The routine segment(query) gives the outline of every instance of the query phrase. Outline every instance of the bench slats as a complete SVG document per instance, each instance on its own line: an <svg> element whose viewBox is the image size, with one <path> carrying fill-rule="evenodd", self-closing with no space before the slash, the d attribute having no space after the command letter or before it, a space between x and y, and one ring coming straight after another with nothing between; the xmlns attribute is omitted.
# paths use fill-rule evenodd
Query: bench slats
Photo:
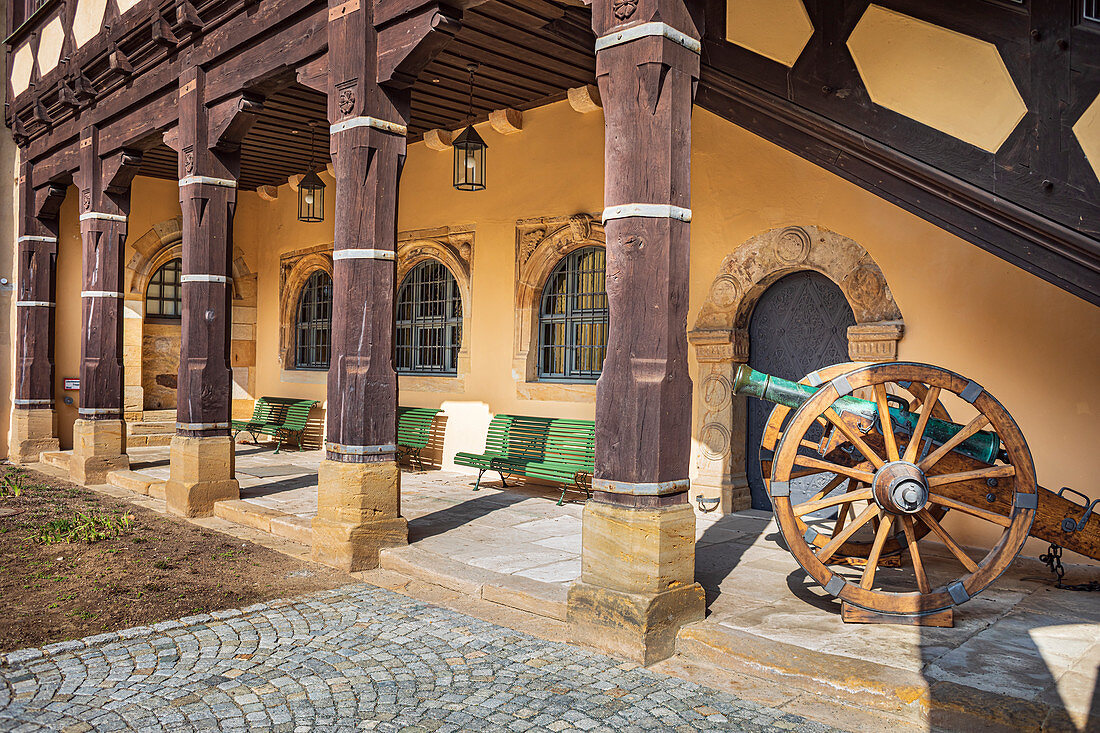
<svg viewBox="0 0 1100 733"><path fill-rule="evenodd" d="M249 421L231 420L231 427L234 432L234 438L241 432L249 432L255 442L257 435L268 435L276 438L276 448L275 453L279 453L283 441L293 435L297 437L299 451L303 450L302 435L308 423L309 414L318 401L275 397L260 397L256 402L252 416Z"/></svg>
<svg viewBox="0 0 1100 733"><path fill-rule="evenodd" d="M410 458L416 461L419 469L423 470L421 452L427 445L430 438L431 428L437 416L442 410L431 408L419 408L397 407L397 441L399 449L403 450Z"/></svg>

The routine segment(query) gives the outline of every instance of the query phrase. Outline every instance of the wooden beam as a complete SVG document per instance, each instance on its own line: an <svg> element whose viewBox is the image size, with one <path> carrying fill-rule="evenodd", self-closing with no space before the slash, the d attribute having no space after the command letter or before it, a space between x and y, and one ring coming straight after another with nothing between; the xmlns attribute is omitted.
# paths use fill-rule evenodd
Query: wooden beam
<svg viewBox="0 0 1100 733"><path fill-rule="evenodd" d="M401 89L410 88L417 79L419 74L443 49L454 37L461 26L461 12L445 4L432 3L394 20L378 30L378 48L377 79L378 83Z"/></svg>

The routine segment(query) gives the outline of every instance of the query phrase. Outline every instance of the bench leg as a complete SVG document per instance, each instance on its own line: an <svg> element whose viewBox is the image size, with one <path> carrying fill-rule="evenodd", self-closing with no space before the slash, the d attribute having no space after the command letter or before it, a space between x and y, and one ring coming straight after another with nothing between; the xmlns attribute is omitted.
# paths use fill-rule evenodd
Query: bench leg
<svg viewBox="0 0 1100 733"><path fill-rule="evenodd" d="M282 438L277 436L276 437L276 444L277 442L276 448L274 452L274 454L278 454L279 453L281 448Z"/></svg>
<svg viewBox="0 0 1100 733"><path fill-rule="evenodd" d="M415 459L419 471L424 471L424 469L421 457L421 449L416 449L410 456Z"/></svg>
<svg viewBox="0 0 1100 733"><path fill-rule="evenodd" d="M480 488L480 481L482 477L486 470L487 469L479 469L479 473L473 491L478 491Z"/></svg>
<svg viewBox="0 0 1100 733"><path fill-rule="evenodd" d="M499 474L501 478L501 482L503 487L507 488L509 486L506 482L505 474L501 472L498 471Z"/></svg>
<svg viewBox="0 0 1100 733"><path fill-rule="evenodd" d="M563 484L561 495L556 505L559 506L563 506L564 500L568 486L567 484Z"/></svg>

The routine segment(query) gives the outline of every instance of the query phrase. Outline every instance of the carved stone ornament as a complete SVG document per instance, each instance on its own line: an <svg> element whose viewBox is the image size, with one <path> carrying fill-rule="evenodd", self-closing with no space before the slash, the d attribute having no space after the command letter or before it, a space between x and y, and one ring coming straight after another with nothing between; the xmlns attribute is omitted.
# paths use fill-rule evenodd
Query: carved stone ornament
<svg viewBox="0 0 1100 733"><path fill-rule="evenodd" d="M613 0L612 5L614 15L618 20L623 21L627 20L633 15L637 8L637 0Z"/></svg>
<svg viewBox="0 0 1100 733"><path fill-rule="evenodd" d="M350 114L353 110L355 105L355 91L351 88L339 89L338 96L338 104L341 114L346 115Z"/></svg>

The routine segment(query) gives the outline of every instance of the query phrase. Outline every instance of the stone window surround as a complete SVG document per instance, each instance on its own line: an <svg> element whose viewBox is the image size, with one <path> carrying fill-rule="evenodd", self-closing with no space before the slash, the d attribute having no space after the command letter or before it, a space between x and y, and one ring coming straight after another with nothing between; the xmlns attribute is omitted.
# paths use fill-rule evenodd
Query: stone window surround
<svg viewBox="0 0 1100 733"><path fill-rule="evenodd" d="M461 226L406 231L398 233L396 249L397 268L394 281L398 287L411 269L424 260L433 259L443 264L456 279L462 303L462 344L458 355L456 375L398 375L400 391L458 394L465 392L466 379L470 372L470 321L472 310L471 282L474 236L474 226ZM322 268L332 276L332 242L283 254L281 258L280 317L280 362L282 366L280 381L284 383L327 384L327 371L303 370L294 368L294 329L298 296L301 289L312 272Z"/></svg>
<svg viewBox="0 0 1100 733"><path fill-rule="evenodd" d="M592 246L606 247L603 225L592 215L582 213L566 217L542 217L516 220L516 263L514 315L514 351L512 375L518 399L595 403L596 384L540 381L538 373L538 327L542 291L547 279L562 259L575 250Z"/></svg>
<svg viewBox="0 0 1100 733"><path fill-rule="evenodd" d="M856 362L896 361L898 342L904 334L904 321L881 270L863 246L840 234L815 226L787 226L766 231L743 242L724 259L688 336L698 367L694 393L694 459L697 470L691 500L698 495L720 498L718 514L750 508L750 501L745 462L758 457L746 455L747 409L746 399L732 395L731 386L736 368L749 359L748 325L755 304L766 289L781 277L802 270L813 270L830 278L843 291L857 322L848 329L849 358Z"/></svg>

